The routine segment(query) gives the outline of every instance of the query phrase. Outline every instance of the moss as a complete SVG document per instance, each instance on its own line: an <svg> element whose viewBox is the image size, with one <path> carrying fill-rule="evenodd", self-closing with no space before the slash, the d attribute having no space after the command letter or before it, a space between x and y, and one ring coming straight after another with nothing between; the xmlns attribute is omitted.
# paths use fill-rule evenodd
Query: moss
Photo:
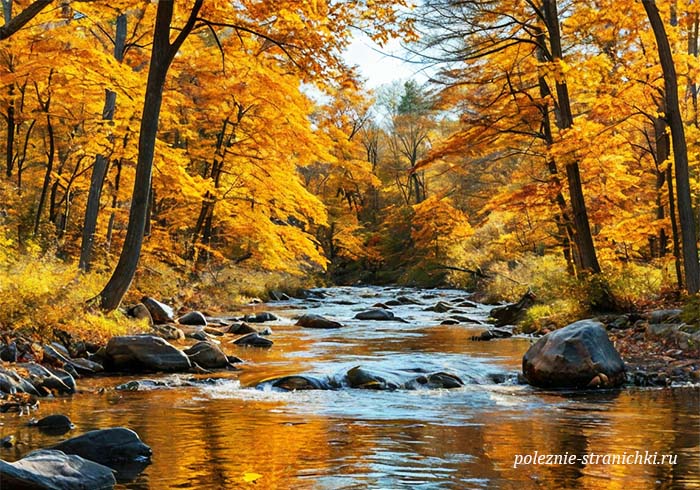
<svg viewBox="0 0 700 490"><path fill-rule="evenodd" d="M696 294L687 298L684 302L682 309L681 316L681 320L685 323L689 325L700 326L700 295Z"/></svg>

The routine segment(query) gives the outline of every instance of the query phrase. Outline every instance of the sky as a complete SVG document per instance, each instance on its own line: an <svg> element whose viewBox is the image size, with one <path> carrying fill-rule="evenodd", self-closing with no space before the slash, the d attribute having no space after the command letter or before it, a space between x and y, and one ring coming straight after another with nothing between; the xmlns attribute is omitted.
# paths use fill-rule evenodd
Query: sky
<svg viewBox="0 0 700 490"><path fill-rule="evenodd" d="M421 72L422 66L397 59L406 56L399 40L393 39L382 48L364 34L358 34L345 53L345 59L351 65L357 65L361 76L367 80L367 87L373 89L385 84L395 81L405 81L412 78L416 79L420 84L428 78Z"/></svg>

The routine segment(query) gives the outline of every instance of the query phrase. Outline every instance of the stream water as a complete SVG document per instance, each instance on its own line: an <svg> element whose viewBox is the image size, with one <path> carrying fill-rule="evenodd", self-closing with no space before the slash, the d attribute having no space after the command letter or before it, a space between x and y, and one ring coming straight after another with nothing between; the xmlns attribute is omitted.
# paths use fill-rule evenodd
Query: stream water
<svg viewBox="0 0 700 490"><path fill-rule="evenodd" d="M463 291L361 287L324 289L324 300L296 300L256 306L253 311L273 311L281 320L269 323L275 345L269 350L237 347L222 340L225 350L246 360L241 371L212 384L131 392L109 390L97 394L97 388L117 386L124 378L81 379L78 386L86 391L70 397L43 400L35 418L58 412L68 415L76 425L72 436L96 428L123 426L134 429L153 450L153 463L132 481L119 484L120 489L422 489L700 489L700 388L638 389L581 393L547 392L516 384L515 378L531 339L516 338L485 342L470 340L485 328L471 324L440 325L447 315L423 310L441 300L456 304L466 299ZM463 388L382 391L356 390L278 392L253 388L264 379L290 374L333 375L359 365L367 369L448 371L468 382ZM21 444L11 449L0 449L0 458L14 461L33 449L49 446L64 438L43 435L15 415L0 415L0 437L14 433ZM606 464L580 461L584 455L630 455L638 452L677 455L677 464ZM409 296L421 304L392 307L393 313L409 322L353 320L355 313L399 296ZM312 330L294 326L292 318L305 313L316 313L339 320L348 326L337 330ZM517 457L536 453L541 454L566 454L579 457L573 464L513 466ZM460 307L464 316L485 320L490 306Z"/></svg>

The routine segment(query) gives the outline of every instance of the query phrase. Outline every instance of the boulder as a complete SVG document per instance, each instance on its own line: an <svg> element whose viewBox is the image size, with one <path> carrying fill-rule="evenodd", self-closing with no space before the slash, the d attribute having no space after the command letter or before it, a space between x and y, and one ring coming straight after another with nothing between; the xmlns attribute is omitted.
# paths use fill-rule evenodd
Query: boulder
<svg viewBox="0 0 700 490"><path fill-rule="evenodd" d="M324 329L331 329L340 328L344 326L336 321L328 319L320 315L312 314L306 314L301 316L296 323L296 325L307 328Z"/></svg>
<svg viewBox="0 0 700 490"><path fill-rule="evenodd" d="M54 414L45 417L37 421L31 421L28 425L37 427L42 432L49 435L62 435L74 428L74 426L70 419L65 415L61 414Z"/></svg>
<svg viewBox="0 0 700 490"><path fill-rule="evenodd" d="M68 455L58 450L39 450L31 453L18 461L10 463L0 460L0 481L3 489L26 490L93 490L112 489L116 483L112 469L76 455Z"/></svg>
<svg viewBox="0 0 700 490"><path fill-rule="evenodd" d="M528 289L518 302L494 308L490 311L490 316L493 320L494 326L499 327L515 324L523 318L528 308L535 304L536 297L532 291Z"/></svg>
<svg viewBox="0 0 700 490"><path fill-rule="evenodd" d="M9 394L18 393L26 393L37 396L41 396L42 395L31 382L18 374L15 370L3 367L0 364L0 393L5 393ZM30 373L26 372L26 374L28 378Z"/></svg>
<svg viewBox="0 0 700 490"><path fill-rule="evenodd" d="M81 374L92 374L103 371L103 366L96 362L81 358L72 359L67 356L67 351L60 350L52 345L44 345L44 362L51 361L54 365L63 366L69 366L77 372Z"/></svg>
<svg viewBox="0 0 700 490"><path fill-rule="evenodd" d="M161 325L156 325L152 327L152 331L158 336L163 338L167 340L184 340L186 336L185 332L180 328L173 325L165 324Z"/></svg>
<svg viewBox="0 0 700 490"><path fill-rule="evenodd" d="M182 316L178 319L178 323L184 325L197 325L206 326L207 322L206 318L201 312L197 311L192 311Z"/></svg>
<svg viewBox="0 0 700 490"><path fill-rule="evenodd" d="M27 376L32 385L36 388L42 396L53 394L71 394L75 392L76 383L71 375L64 371L59 369L51 370L45 367L35 363L22 363L17 366L26 370Z"/></svg>
<svg viewBox="0 0 700 490"><path fill-rule="evenodd" d="M138 304L133 306L127 310L127 315L137 319L145 319L150 326L154 325L153 319L149 310L142 302Z"/></svg>
<svg viewBox="0 0 700 490"><path fill-rule="evenodd" d="M190 370L191 364L187 355L160 337L148 335L135 335L133 336L125 336L113 337L108 343L105 350L105 367L110 370L141 371L163 371L170 372Z"/></svg>
<svg viewBox="0 0 700 490"><path fill-rule="evenodd" d="M269 348L273 345L273 341L265 338L254 332L245 335L233 341L232 343L239 346L243 346L263 348Z"/></svg>
<svg viewBox="0 0 700 490"><path fill-rule="evenodd" d="M683 310L677 309L671 309L669 310L660 310L652 311L649 315L649 323L655 324L672 323L680 323L680 317Z"/></svg>
<svg viewBox="0 0 700 490"><path fill-rule="evenodd" d="M122 427L94 430L73 438L63 441L50 449L59 450L66 454L76 455L94 462L113 468L129 462L145 462L150 461L152 451L150 447L141 441L137 433L132 430Z"/></svg>
<svg viewBox="0 0 700 490"><path fill-rule="evenodd" d="M486 341L494 339L504 338L508 338L513 336L513 332L511 330L504 328L491 328L481 333L480 335L471 337L471 340L478 341Z"/></svg>
<svg viewBox="0 0 700 490"><path fill-rule="evenodd" d="M354 318L361 320L365 320L386 321L397 320L396 316L391 311L379 308L375 308L357 313Z"/></svg>
<svg viewBox="0 0 700 490"><path fill-rule="evenodd" d="M401 388L402 384L399 379L388 373L380 373L363 368L359 366L355 366L347 371L346 376L346 382L349 387L359 389L382 390L393 390Z"/></svg>
<svg viewBox="0 0 700 490"><path fill-rule="evenodd" d="M320 390L326 390L331 388L328 382L321 379L306 375L291 375L263 382L256 387L259 389L265 389L265 387L270 386L273 390L284 391Z"/></svg>
<svg viewBox="0 0 700 490"><path fill-rule="evenodd" d="M147 308L152 318L154 324L174 323L174 312L173 308L150 297L144 296L141 301L143 305Z"/></svg>
<svg viewBox="0 0 700 490"><path fill-rule="evenodd" d="M252 315L245 315L243 319L244 322L257 323L261 323L265 322L278 320L278 317L271 313L267 312L262 312Z"/></svg>
<svg viewBox="0 0 700 490"><path fill-rule="evenodd" d="M190 359L190 361L206 369L225 368L230 364L225 353L215 344L205 341L200 341L184 351Z"/></svg>
<svg viewBox="0 0 700 490"><path fill-rule="evenodd" d="M609 338L603 325L599 322L592 320L581 320L543 336L524 355L522 363L523 374L529 384L536 386L547 388L614 387L621 385L625 380L625 365Z"/></svg>
<svg viewBox="0 0 700 490"><path fill-rule="evenodd" d="M232 334L242 335L252 333L257 333L257 330L253 327L244 322L239 323L235 323L231 324L227 332L227 333Z"/></svg>
<svg viewBox="0 0 700 490"><path fill-rule="evenodd" d="M444 313L452 310L454 307L448 303L443 301L439 301L439 302L435 304L436 305L424 309L424 311L431 311L440 313Z"/></svg>

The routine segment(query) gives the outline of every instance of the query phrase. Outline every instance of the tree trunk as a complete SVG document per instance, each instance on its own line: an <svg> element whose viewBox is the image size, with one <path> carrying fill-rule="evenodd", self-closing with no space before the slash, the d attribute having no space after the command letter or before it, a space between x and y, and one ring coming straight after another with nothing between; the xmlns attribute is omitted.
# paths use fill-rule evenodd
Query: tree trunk
<svg viewBox="0 0 700 490"><path fill-rule="evenodd" d="M673 173L672 168L669 164L666 169L666 179L669 195L669 213L671 222L673 251L676 275L677 283L679 288L683 288L683 277L681 263L681 252L680 239L675 208L675 198L673 182Z"/></svg>
<svg viewBox="0 0 700 490"><path fill-rule="evenodd" d="M50 97L49 97L43 107L46 113L47 125L47 133L49 141L49 148L47 154L47 166L36 212L33 232L34 237L38 234L41 218L47 195L53 169L53 165L55 157L55 140L53 128L49 111L50 101Z"/></svg>
<svg viewBox="0 0 700 490"><path fill-rule="evenodd" d="M139 137L139 151L126 236L120 257L111 277L99 295L101 308L108 311L116 309L133 280L139 261L146 222L151 185L152 170L159 119L165 81L169 67L179 48L192 30L198 13L204 0L196 0L192 8L187 23L180 31L176 39L170 44L170 26L173 16L174 0L161 0L158 2L153 39L153 44Z"/></svg>
<svg viewBox="0 0 700 490"><path fill-rule="evenodd" d="M11 84L9 88L9 105L7 111L7 133L6 164L6 175L9 179L12 175L14 157L14 142L16 130L14 100L13 98L15 85Z"/></svg>
<svg viewBox="0 0 700 490"><path fill-rule="evenodd" d="M592 273L600 273L601 271L597 258L592 236L584 198L578 161L573 161L566 164L566 171L573 216L574 238L582 268ZM558 13L556 0L544 0L544 14L548 28L551 53L553 61L563 58L561 44ZM562 78L556 81L557 105L557 121L560 129L567 129L573 126L573 120L567 84Z"/></svg>
<svg viewBox="0 0 700 490"><path fill-rule="evenodd" d="M108 167L108 158L100 154L95 157L92 173L82 232L81 252L79 262L79 268L85 272L89 272L92 255L92 250L99 211L101 194ZM114 57L120 64L123 60L127 31L127 19L126 14L120 14L116 20L116 31L114 49ZM116 103L116 92L106 89L105 94L105 99L102 117L103 120L113 120Z"/></svg>
<svg viewBox="0 0 700 490"><path fill-rule="evenodd" d="M679 109L677 77L669 43L659 12L654 0L641 0L646 12L655 37L659 54L659 58L664 78L666 117L671 130L675 169L677 203L681 236L686 288L691 295L700 291L700 265L698 261L698 255L695 228L695 222L690 191L687 149L683 123Z"/></svg>

